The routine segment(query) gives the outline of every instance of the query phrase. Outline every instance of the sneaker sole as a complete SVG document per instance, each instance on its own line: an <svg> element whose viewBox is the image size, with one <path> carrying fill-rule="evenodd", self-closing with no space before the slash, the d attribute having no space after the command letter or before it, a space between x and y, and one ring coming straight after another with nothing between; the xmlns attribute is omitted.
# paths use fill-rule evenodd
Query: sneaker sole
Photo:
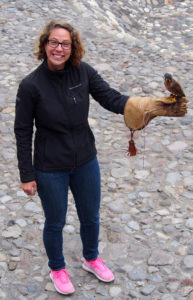
<svg viewBox="0 0 193 300"><path fill-rule="evenodd" d="M112 282L114 280L114 276L112 279L108 280L106 280L102 278L96 273L94 272L96 271L94 271L87 266L86 265L85 266L83 262L82 267L83 269L87 271L92 273L93 274L100 280L104 282Z"/></svg>
<svg viewBox="0 0 193 300"><path fill-rule="evenodd" d="M66 293L60 291L55 284L55 283L51 274L50 273L50 277L52 281L57 292L61 294L66 295L71 294L75 292L75 289Z"/></svg>

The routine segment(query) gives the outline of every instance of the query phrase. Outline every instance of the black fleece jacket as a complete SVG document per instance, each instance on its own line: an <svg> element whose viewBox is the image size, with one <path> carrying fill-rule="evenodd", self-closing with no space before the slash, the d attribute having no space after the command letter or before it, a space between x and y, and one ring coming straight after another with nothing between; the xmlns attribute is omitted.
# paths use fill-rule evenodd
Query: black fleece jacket
<svg viewBox="0 0 193 300"><path fill-rule="evenodd" d="M113 112L123 114L125 104L128 98L110 87L100 76L95 69L94 69L83 61L79 67L72 66L68 61L64 70L58 71L52 71L48 69L46 60L40 66L22 80L18 89L16 101L16 110L14 130L16 138L18 162L18 166L20 171L20 177L22 182L27 182L35 180L33 165L37 169L46 172L51 172L72 169L92 159L96 154L95 140L88 123L89 101L89 94L105 108ZM32 161L32 142L34 119L36 128L34 145L33 162Z"/></svg>

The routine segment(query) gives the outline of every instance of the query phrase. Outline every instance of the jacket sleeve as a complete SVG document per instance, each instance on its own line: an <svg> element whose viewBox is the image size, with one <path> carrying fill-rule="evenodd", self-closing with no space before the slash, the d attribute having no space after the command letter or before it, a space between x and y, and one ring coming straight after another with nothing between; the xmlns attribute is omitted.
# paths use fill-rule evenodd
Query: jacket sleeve
<svg viewBox="0 0 193 300"><path fill-rule="evenodd" d="M32 93L32 88L26 82L22 81L19 86L17 93L16 100L15 121L14 125L14 129L16 140L17 152L18 164L20 175L21 182L26 182L33 181L35 178L32 163L32 145L33 127L35 107L35 100Z"/></svg>
<svg viewBox="0 0 193 300"><path fill-rule="evenodd" d="M123 95L114 89L110 87L108 83L101 77L95 69L88 65L89 83L89 91L92 96L96 101L100 103L101 106L108 110L118 114L123 114L124 112L124 108L129 96Z"/></svg>

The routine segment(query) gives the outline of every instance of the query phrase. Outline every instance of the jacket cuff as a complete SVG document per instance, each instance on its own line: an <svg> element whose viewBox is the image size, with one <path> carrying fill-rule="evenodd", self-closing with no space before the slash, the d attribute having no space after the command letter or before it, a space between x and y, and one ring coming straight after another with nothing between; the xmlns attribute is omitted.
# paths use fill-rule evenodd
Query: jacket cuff
<svg viewBox="0 0 193 300"><path fill-rule="evenodd" d="M131 96L124 96L124 101L121 113L123 116L124 114L126 104L130 97Z"/></svg>
<svg viewBox="0 0 193 300"><path fill-rule="evenodd" d="M25 172L20 170L20 179L22 183L30 182L35 180L35 174L34 172L28 173Z"/></svg>

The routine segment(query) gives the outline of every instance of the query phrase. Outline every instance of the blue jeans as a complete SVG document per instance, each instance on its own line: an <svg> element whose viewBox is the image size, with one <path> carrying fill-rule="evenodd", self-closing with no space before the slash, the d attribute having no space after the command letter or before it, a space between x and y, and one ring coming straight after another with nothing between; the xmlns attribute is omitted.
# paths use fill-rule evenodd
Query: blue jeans
<svg viewBox="0 0 193 300"><path fill-rule="evenodd" d="M97 158L95 157L94 159L72 170L55 172L43 172L35 169L36 179L39 197L40 197L45 216L45 221L43 233L43 239L47 255L49 260L48 265L53 270L59 270L65 268L65 262L63 254L63 228L66 222L66 215L68 203L68 190L70 186L74 198L78 216L80 221L80 234L83 246L83 257L88 260L96 259L98 255L99 220L100 198L101 193L100 188L100 172Z"/></svg>

